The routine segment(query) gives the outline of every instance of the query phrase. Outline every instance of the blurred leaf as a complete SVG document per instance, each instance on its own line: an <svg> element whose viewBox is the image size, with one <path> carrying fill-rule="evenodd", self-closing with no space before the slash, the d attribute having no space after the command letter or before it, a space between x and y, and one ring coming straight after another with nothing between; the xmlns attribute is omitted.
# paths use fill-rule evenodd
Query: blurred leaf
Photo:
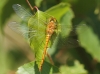
<svg viewBox="0 0 100 74"><path fill-rule="evenodd" d="M84 68L84 66L77 61L74 61L74 66L61 66L60 69L61 73L64 74L88 74L88 73Z"/></svg>
<svg viewBox="0 0 100 74"><path fill-rule="evenodd" d="M4 51L6 50L3 49L6 49L2 46L4 46L3 43L4 45L3 39L4 41L4 36L2 36L1 30L0 32L0 66L3 66L1 67L0 68L0 74L6 74L8 68L8 64L6 63L8 63L6 59L7 59L6 55L7 56L6 54L8 53Z"/></svg>
<svg viewBox="0 0 100 74"><path fill-rule="evenodd" d="M70 5L66 3L61 3L59 4L54 6L47 10L46 13L47 13L55 17L56 17L57 21L60 22L61 17L65 15L64 14L68 11L69 11Z"/></svg>
<svg viewBox="0 0 100 74"><path fill-rule="evenodd" d="M24 65L18 68L17 74L52 74L56 73L54 74L59 73L59 71L57 67L53 66L47 62L45 61L43 65L42 71L40 73L37 66L38 65L34 63L36 62L31 62Z"/></svg>
<svg viewBox="0 0 100 74"><path fill-rule="evenodd" d="M52 0L42 0L41 4L40 9L42 9L42 11L45 11L53 6L57 5L59 2L60 1Z"/></svg>
<svg viewBox="0 0 100 74"><path fill-rule="evenodd" d="M100 56L99 58L100 54L100 43L99 39L96 35L96 33L95 35L91 27L85 26L87 25L83 26L82 25L87 23L83 22L79 24L82 26L79 26L79 29L77 29L77 32L80 43L81 46L85 48L87 52L91 54L93 57L94 58L99 61L100 61Z"/></svg>
<svg viewBox="0 0 100 74"><path fill-rule="evenodd" d="M4 0L0 2L0 15L1 17L3 12L4 11L2 11L4 6L7 2L7 0ZM2 24L1 21L2 23L2 18L0 17L0 30L2 30Z"/></svg>
<svg viewBox="0 0 100 74"><path fill-rule="evenodd" d="M74 4L78 2L78 0L60 0L63 2L74 3Z"/></svg>
<svg viewBox="0 0 100 74"><path fill-rule="evenodd" d="M60 21L61 25L61 34L62 38L66 38L66 35L67 37L72 29L72 19L74 18L74 14L72 10L69 8L66 12L62 17Z"/></svg>
<svg viewBox="0 0 100 74"><path fill-rule="evenodd" d="M1 11L3 7L7 2L7 0L2 0L4 1L0 2L0 12L3 12Z"/></svg>
<svg viewBox="0 0 100 74"><path fill-rule="evenodd" d="M90 13L91 12L93 12L96 6L96 0L87 0L89 1L85 0L84 1L82 0L78 0L77 3L76 2L73 6L73 9L76 15L79 15L77 16L82 15L79 17L84 18L81 16L83 16Z"/></svg>
<svg viewBox="0 0 100 74"><path fill-rule="evenodd" d="M35 0L35 3L37 7L40 7L41 3L43 0Z"/></svg>
<svg viewBox="0 0 100 74"><path fill-rule="evenodd" d="M5 52L5 49L3 43L4 45L4 40L3 42L4 38L4 36L2 34L2 28L3 30L2 26L3 24L1 22L2 22L2 18L1 17L3 12L2 12L4 5L9 1L6 0L4 0L0 2L0 62L0 66L3 66L1 67L0 68L0 74L6 74L8 66L7 62L6 61L7 57L6 59L6 53L8 52Z"/></svg>

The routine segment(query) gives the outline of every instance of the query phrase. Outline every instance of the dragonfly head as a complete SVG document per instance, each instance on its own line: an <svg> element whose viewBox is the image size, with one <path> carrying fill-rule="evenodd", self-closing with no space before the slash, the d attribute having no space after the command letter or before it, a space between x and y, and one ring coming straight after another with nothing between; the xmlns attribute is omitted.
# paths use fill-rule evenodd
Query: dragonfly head
<svg viewBox="0 0 100 74"><path fill-rule="evenodd" d="M52 17L48 20L51 22L57 23L55 22L57 22L56 18Z"/></svg>

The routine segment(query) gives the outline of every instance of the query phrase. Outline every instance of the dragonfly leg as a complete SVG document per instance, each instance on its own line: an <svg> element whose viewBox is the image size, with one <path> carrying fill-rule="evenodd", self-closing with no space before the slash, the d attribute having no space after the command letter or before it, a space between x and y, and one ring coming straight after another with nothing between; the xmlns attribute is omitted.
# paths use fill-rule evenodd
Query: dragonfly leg
<svg viewBox="0 0 100 74"><path fill-rule="evenodd" d="M54 65L54 63L50 55L47 53L47 55L52 65Z"/></svg>

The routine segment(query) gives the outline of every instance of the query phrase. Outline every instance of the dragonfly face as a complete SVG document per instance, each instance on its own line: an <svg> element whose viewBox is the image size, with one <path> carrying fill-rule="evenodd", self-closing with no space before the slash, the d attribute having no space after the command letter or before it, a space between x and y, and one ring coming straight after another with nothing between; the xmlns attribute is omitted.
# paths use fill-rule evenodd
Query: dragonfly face
<svg viewBox="0 0 100 74"><path fill-rule="evenodd" d="M51 22L57 23L56 22L58 21L54 18L52 17L48 20Z"/></svg>
<svg viewBox="0 0 100 74"><path fill-rule="evenodd" d="M55 18L51 17L49 20L49 22L47 26L47 34L51 36L57 28L57 23L55 22L57 22Z"/></svg>

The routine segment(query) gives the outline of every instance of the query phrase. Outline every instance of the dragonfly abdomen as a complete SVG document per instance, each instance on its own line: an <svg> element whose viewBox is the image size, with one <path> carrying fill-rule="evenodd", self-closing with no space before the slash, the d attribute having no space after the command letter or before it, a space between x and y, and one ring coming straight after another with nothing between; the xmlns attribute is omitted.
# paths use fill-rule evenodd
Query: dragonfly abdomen
<svg viewBox="0 0 100 74"><path fill-rule="evenodd" d="M56 23L55 25L56 21L56 19L52 17L52 19L51 17L48 24L47 25L46 32L47 36L46 34L46 39L44 47L44 51L42 57L42 59L40 65L39 71L41 71L42 67L45 57L46 54L47 56L47 50L49 41L52 35L55 31L56 27Z"/></svg>
<svg viewBox="0 0 100 74"><path fill-rule="evenodd" d="M48 44L50 39L51 35L47 34L49 35L46 35L46 40L44 48L44 52L43 53L41 62L40 66L39 71L41 71L42 67L45 57L45 56L47 53Z"/></svg>

